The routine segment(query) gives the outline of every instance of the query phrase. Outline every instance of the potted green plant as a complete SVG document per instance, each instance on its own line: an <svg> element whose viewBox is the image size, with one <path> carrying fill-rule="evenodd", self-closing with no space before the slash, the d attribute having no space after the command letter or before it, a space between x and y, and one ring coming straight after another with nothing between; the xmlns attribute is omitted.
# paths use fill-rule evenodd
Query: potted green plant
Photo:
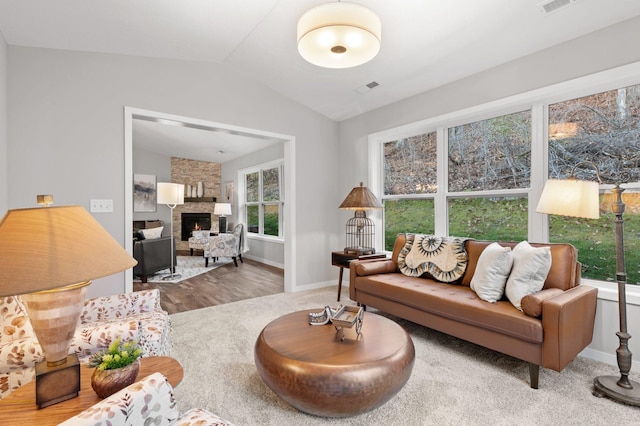
<svg viewBox="0 0 640 426"><path fill-rule="evenodd" d="M92 387L99 397L104 398L114 393L135 382L139 369L139 357L143 354L136 341L122 342L117 338L110 344L108 348L91 356L87 366L95 368L91 379Z"/></svg>

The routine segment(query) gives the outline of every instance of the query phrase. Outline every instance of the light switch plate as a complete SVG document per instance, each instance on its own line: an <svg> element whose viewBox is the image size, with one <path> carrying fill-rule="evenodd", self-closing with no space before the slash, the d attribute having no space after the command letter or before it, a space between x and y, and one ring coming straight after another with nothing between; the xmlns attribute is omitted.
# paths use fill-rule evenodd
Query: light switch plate
<svg viewBox="0 0 640 426"><path fill-rule="evenodd" d="M96 200L92 199L90 202L90 213L109 213L113 212L113 200L107 199Z"/></svg>

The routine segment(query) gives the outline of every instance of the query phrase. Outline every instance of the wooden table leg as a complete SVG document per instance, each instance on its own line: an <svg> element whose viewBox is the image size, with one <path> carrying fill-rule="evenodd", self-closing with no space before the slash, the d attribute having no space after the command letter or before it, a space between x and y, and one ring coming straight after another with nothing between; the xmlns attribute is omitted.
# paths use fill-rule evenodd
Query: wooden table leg
<svg viewBox="0 0 640 426"><path fill-rule="evenodd" d="M342 285L343 273L344 268L342 267L340 267L339 277L338 286L337 300L339 303L341 296L341 289Z"/></svg>

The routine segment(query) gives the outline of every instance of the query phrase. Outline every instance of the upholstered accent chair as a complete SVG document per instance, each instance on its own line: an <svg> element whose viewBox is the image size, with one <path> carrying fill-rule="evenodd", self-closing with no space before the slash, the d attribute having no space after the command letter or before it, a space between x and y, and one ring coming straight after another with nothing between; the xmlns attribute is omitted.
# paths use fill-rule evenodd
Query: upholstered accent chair
<svg viewBox="0 0 640 426"><path fill-rule="evenodd" d="M89 426L107 424L126 426L133 426L153 424L159 426L171 425L188 426L233 426L233 424L203 409L192 409L180 415L172 386L161 373L154 373L116 393L60 424L59 426Z"/></svg>
<svg viewBox="0 0 640 426"><path fill-rule="evenodd" d="M133 340L137 341L143 350L143 356L170 355L170 316L160 307L160 290L154 289L137 292L94 298L85 301L79 324L72 341L70 351L77 354L82 362L87 360L90 355L106 348L116 337L124 341ZM33 330L20 296L0 297L0 398L6 396L13 390L33 380L35 376L35 363L44 359L44 355Z"/></svg>
<svg viewBox="0 0 640 426"><path fill-rule="evenodd" d="M234 228L232 233L222 234L210 237L209 242L204 247L205 266L208 266L208 261L210 257L215 261L219 257L223 257L232 258L236 267L238 267L237 258L243 263L242 255L244 239L243 228L244 228L243 224L237 224Z"/></svg>
<svg viewBox="0 0 640 426"><path fill-rule="evenodd" d="M211 236L217 235L217 233L211 230L194 230L191 237L189 237L188 241L191 257L193 254L194 250L204 250L205 246L209 243Z"/></svg>

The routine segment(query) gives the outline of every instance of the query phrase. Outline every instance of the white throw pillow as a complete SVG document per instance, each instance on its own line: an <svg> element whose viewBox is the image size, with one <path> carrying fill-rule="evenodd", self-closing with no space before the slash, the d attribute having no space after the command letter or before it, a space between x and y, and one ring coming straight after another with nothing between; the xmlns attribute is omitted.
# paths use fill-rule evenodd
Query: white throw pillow
<svg viewBox="0 0 640 426"><path fill-rule="evenodd" d="M155 239L160 238L163 230L163 227L158 227L154 228L146 229L141 230L142 234L143 234L145 239Z"/></svg>
<svg viewBox="0 0 640 426"><path fill-rule="evenodd" d="M487 246L482 252L479 257L476 268L471 281L470 286L482 300L494 303L501 299L503 295L507 278L512 267L513 258L511 249L508 247L503 247L494 242Z"/></svg>
<svg viewBox="0 0 640 426"><path fill-rule="evenodd" d="M551 266L551 258L550 247L542 247L534 248L526 241L522 241L513 249L513 267L506 284L506 296L517 309L522 310L521 305L521 299L525 296L542 290L545 281Z"/></svg>

